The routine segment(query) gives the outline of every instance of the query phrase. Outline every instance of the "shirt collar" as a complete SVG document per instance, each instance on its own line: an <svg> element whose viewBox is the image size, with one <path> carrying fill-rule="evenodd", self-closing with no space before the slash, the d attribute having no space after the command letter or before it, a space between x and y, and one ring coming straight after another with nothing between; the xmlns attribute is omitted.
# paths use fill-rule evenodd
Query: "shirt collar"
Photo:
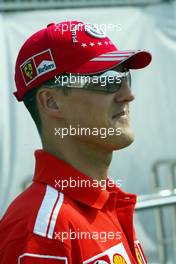
<svg viewBox="0 0 176 264"><path fill-rule="evenodd" d="M97 186L96 181L86 175L75 168L71 165L64 161L43 150L36 150L35 153L36 163L35 167L34 182L38 182L42 183L47 184L60 191L75 200L97 209L102 209L105 204L108 200L111 194L112 193L116 193L119 197L122 200L127 194L120 190L115 184L111 184L111 188L107 188L105 191L101 186ZM125 200L132 203L136 203L136 196L132 194L128 194L128 199ZM68 187L64 187L63 183L68 184ZM106 181L107 182L111 181L108 178ZM72 179L72 186L70 183ZM82 183L88 183L86 184Z"/></svg>

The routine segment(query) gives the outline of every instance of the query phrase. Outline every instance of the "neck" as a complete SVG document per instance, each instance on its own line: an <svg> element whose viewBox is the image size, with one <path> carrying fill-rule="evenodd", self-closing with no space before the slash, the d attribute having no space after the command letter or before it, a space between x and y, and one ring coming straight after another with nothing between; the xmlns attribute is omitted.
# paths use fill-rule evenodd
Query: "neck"
<svg viewBox="0 0 176 264"><path fill-rule="evenodd" d="M102 150L102 147L100 150L100 147L90 144L84 142L79 140L79 141L72 138L66 137L68 138L61 141L53 142L53 144L48 144L44 141L42 142L43 144L43 149L48 152L72 165L72 166L76 168L80 171L93 179L102 180L106 179L108 174L108 170L112 157L112 150L111 152L107 152L107 150Z"/></svg>

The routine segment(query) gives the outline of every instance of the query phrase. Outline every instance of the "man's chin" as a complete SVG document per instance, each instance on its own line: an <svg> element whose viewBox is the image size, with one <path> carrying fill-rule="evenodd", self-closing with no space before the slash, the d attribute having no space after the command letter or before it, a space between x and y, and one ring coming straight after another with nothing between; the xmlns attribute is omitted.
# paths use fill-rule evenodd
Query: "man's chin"
<svg viewBox="0 0 176 264"><path fill-rule="evenodd" d="M116 137L113 143L114 150L117 150L125 148L132 144L134 140L134 133L132 131L128 131L128 133L122 133L120 136Z"/></svg>
<svg viewBox="0 0 176 264"><path fill-rule="evenodd" d="M80 137L84 142L85 143L92 145L93 145L96 147L103 148L103 150L112 151L122 149L131 145L134 140L134 135L133 131L129 128L130 129L122 129L118 135L115 135L106 137L94 136Z"/></svg>

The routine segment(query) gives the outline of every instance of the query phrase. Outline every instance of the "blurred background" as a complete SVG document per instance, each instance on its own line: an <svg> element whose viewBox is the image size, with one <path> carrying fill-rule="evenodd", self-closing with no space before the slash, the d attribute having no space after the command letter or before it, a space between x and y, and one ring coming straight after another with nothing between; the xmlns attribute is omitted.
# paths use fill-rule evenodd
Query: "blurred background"
<svg viewBox="0 0 176 264"><path fill-rule="evenodd" d="M150 264L176 264L176 258L176 133L176 1L146 0L61 0L0 0L0 138L0 217L4 213L11 201L31 182L34 169L34 150L41 148L40 140L33 122L22 103L18 103L12 94L15 89L14 78L14 68L16 57L22 44L31 34L52 22L59 22L73 19L95 24L107 34L120 49L149 49L153 55L152 63L145 69L132 72L132 87L137 98L131 105L132 122L135 133L135 142L128 148L114 153L109 175L115 180L120 179L122 184L121 189L138 195L138 202L136 207L135 224L138 238L141 242Z"/></svg>

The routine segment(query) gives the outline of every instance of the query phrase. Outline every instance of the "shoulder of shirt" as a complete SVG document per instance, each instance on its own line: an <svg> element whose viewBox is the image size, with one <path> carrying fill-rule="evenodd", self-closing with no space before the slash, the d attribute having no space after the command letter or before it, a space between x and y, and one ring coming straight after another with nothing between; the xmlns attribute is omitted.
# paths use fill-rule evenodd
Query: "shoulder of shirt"
<svg viewBox="0 0 176 264"><path fill-rule="evenodd" d="M70 223L73 219L74 213L77 209L76 203L70 198L66 196L62 193L50 186L39 183L35 183L30 186L13 201L7 210L0 223L0 230L6 239L4 240L7 242L11 240L21 239L23 237L28 237L32 235L41 237L42 239L46 239L55 240L59 231L65 232L68 231Z"/></svg>

